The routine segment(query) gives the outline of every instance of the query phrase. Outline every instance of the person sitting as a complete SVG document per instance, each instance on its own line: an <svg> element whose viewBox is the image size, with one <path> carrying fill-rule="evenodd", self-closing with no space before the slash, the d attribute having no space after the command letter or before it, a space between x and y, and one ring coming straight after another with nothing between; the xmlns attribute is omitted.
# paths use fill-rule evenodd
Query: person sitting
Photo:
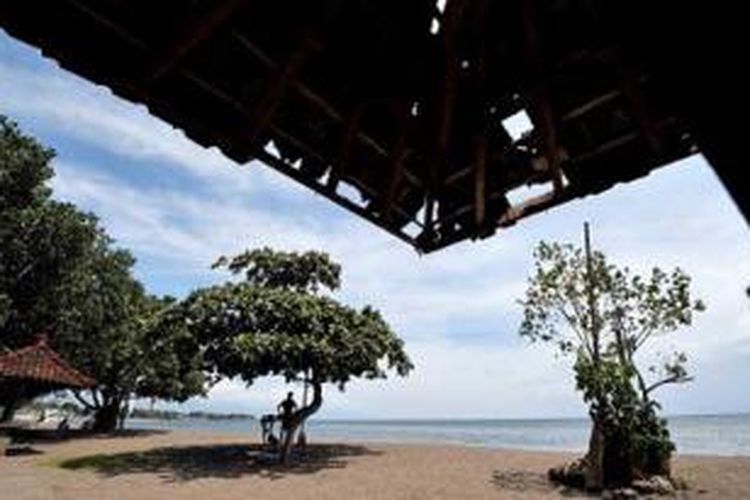
<svg viewBox="0 0 750 500"><path fill-rule="evenodd" d="M276 415L270 414L266 414L261 417L260 422L262 434L262 443L266 445L273 446L278 445L278 440L275 436L273 432L274 423L277 419Z"/></svg>

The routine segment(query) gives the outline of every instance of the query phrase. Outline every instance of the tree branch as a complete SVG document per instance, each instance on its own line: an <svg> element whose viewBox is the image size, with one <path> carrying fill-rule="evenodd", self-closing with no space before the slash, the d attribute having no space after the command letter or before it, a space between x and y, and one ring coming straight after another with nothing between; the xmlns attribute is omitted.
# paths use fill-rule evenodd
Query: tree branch
<svg viewBox="0 0 750 500"><path fill-rule="evenodd" d="M576 327L576 317L575 313L572 314L567 312L565 309L564 304L558 304L557 308L560 313L565 319L578 338L581 343L585 348L589 355L593 357L593 352L591 347L584 334L581 330Z"/></svg>
<svg viewBox="0 0 750 500"><path fill-rule="evenodd" d="M672 383L686 383L692 381L694 378L691 376L680 376L676 375L659 381L654 383L650 386L646 388L646 395L650 394L654 390L664 385Z"/></svg>
<svg viewBox="0 0 750 500"><path fill-rule="evenodd" d="M78 401L88 410L93 410L97 409L97 407L85 400L78 390L73 390L71 391L77 401Z"/></svg>

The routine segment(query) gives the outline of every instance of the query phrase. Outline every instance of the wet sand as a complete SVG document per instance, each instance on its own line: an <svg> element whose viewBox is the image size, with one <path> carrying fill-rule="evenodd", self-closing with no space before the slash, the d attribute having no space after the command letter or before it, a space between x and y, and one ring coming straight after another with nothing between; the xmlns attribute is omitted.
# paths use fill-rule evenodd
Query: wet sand
<svg viewBox="0 0 750 500"><path fill-rule="evenodd" d="M326 499L438 499L571 498L571 493L551 485L546 479L546 469L573 458L573 454L430 445L365 443L313 444L307 458L290 467L280 467L243 436L193 431L173 431L122 436L76 438L54 443L32 443L32 454L0 458L0 498L17 500L58 499L271 499L287 500ZM750 457L690 457L677 457L674 466L675 475L686 482L690 489L677 493L680 498L750 499Z"/></svg>

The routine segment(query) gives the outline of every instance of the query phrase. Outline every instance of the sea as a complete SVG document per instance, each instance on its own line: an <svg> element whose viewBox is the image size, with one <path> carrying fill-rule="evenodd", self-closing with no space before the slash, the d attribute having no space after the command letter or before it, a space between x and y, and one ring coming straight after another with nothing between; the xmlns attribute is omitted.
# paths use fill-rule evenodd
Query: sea
<svg viewBox="0 0 750 500"><path fill-rule="evenodd" d="M309 442L321 442L340 441L439 444L549 451L584 451L587 445L590 423L587 419L435 419L413 420L324 420L313 419L307 423L306 434ZM735 415L701 415L667 417L671 434L679 454L737 456L750 456L750 414ZM195 418L172 420L129 419L125 426L135 429L162 429L205 430L223 433L236 433L259 439L260 427L255 419L214 420Z"/></svg>

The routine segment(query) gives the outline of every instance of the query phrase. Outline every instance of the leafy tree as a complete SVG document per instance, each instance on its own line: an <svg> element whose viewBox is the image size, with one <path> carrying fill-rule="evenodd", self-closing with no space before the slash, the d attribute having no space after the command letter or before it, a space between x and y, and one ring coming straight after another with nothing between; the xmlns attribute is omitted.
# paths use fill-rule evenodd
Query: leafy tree
<svg viewBox="0 0 750 500"><path fill-rule="evenodd" d="M534 342L553 343L563 355L573 357L577 388L582 392L593 422L589 452L586 459L588 482L593 487L629 483L635 469L644 473L669 473L669 459L674 448L664 420L657 416L658 404L653 397L655 390L666 385L691 381L685 366L687 359L684 353L675 353L662 359L662 363L645 366L637 356L653 338L691 324L694 312L704 310L703 303L691 299L689 278L679 267L669 274L655 267L647 277L634 274L626 267L621 269L609 264L601 252L587 253L573 245L541 242L535 251L535 272L531 278L523 301L524 313L520 334Z"/></svg>
<svg viewBox="0 0 750 500"><path fill-rule="evenodd" d="M29 337L49 328L53 322L48 304L55 301L55 288L83 259L100 234L95 217L78 211L73 205L50 200L51 190L44 184L54 175L49 164L55 153L39 145L33 138L23 135L15 124L0 115L0 345L13 346L25 343Z"/></svg>
<svg viewBox="0 0 750 500"><path fill-rule="evenodd" d="M119 414L131 395L181 400L203 391L202 363L195 343L184 337L184 331L150 331L156 319L172 301L148 296L130 272L135 259L127 251L113 248L113 243L100 226L95 215L82 212L73 205L52 200L50 190L45 183L54 175L50 164L55 152L41 146L33 138L23 135L15 124L0 116L0 345L13 347L25 344L31 337L43 332L50 334L53 347L77 368L94 377L99 385L88 395L77 395L87 408L96 412L95 429L105 431L114 430Z"/></svg>
<svg viewBox="0 0 750 500"><path fill-rule="evenodd" d="M323 384L334 383L342 390L352 378L361 377L368 379L385 378L387 368L394 368L399 375L405 376L413 367L403 348L403 344L377 311L368 306L359 310L341 304L332 298L320 293L321 289L336 290L340 283L340 267L331 261L326 254L315 252L298 253L275 251L266 248L247 252L231 259L221 258L215 267L225 267L235 274L244 273L246 279L196 291L168 315L163 326L185 325L202 347L205 362L214 375L224 377L239 377L250 385L259 376L282 375L287 382L305 380L312 386L312 401L293 413L282 447L281 461L287 460L295 431L323 405Z"/></svg>
<svg viewBox="0 0 750 500"><path fill-rule="evenodd" d="M106 432L114 430L131 397L148 397L180 401L203 392L204 382L200 353L192 339L185 337L185 331L153 328L160 315L173 304L174 299L149 296L129 272L134 260L127 251L110 249L107 245L101 245L77 271L75 278L64 284L59 291L61 309L57 319L56 347L77 366L98 380L97 386L87 394L76 393L76 398L89 410L95 412L94 430Z"/></svg>

